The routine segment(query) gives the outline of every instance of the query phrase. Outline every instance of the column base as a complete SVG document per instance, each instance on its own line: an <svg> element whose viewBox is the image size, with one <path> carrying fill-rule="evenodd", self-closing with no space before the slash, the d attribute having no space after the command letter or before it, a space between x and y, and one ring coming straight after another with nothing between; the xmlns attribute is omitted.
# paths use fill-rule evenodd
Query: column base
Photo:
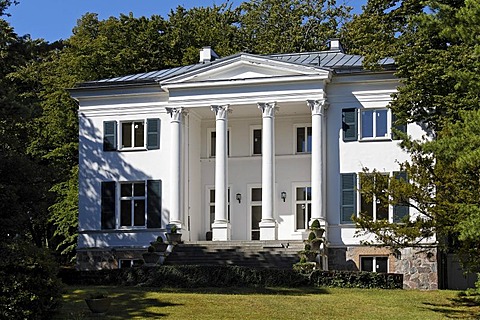
<svg viewBox="0 0 480 320"><path fill-rule="evenodd" d="M259 223L260 231L260 240L277 240L277 225L276 221L266 220L268 221L262 221Z"/></svg>
<svg viewBox="0 0 480 320"><path fill-rule="evenodd" d="M231 238L231 224L228 222L214 222L212 225L212 241L229 241Z"/></svg>

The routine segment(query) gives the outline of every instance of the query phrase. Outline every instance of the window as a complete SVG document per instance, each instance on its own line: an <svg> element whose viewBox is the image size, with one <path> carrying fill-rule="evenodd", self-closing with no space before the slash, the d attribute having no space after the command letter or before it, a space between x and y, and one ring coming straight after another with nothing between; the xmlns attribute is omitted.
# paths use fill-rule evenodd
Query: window
<svg viewBox="0 0 480 320"><path fill-rule="evenodd" d="M378 256L374 256L370 257L360 257L360 270L369 272L386 273L388 272L388 257Z"/></svg>
<svg viewBox="0 0 480 320"><path fill-rule="evenodd" d="M126 182L117 183L115 182L101 182L101 229L128 228L161 228L162 194L161 180L146 180L148 181Z"/></svg>
<svg viewBox="0 0 480 320"><path fill-rule="evenodd" d="M356 141L359 136L361 140L390 139L397 139L399 138L391 129L394 124L396 129L401 132L406 132L408 127L404 124L396 124L396 118L389 109L360 109L350 108L342 110L342 121L343 141ZM360 118L360 128L357 124L359 116Z"/></svg>
<svg viewBox="0 0 480 320"><path fill-rule="evenodd" d="M210 147L209 156L211 157L215 157L216 155L216 131L212 130L214 129L209 129L209 138L210 142L209 147ZM230 156L230 133L228 129L227 132L227 156Z"/></svg>
<svg viewBox="0 0 480 320"><path fill-rule="evenodd" d="M208 190L208 194L209 212L210 221L209 226L211 231L211 227L215 220L215 189L212 188ZM227 218L229 222L230 220L230 188L228 188L227 199Z"/></svg>
<svg viewBox="0 0 480 320"><path fill-rule="evenodd" d="M296 129L296 152L299 153L311 153L312 149L312 127L310 126L297 126Z"/></svg>
<svg viewBox="0 0 480 320"><path fill-rule="evenodd" d="M119 268L122 269L130 268L134 267L138 267L142 265L143 263L143 261L139 259L120 259L119 262Z"/></svg>
<svg viewBox="0 0 480 320"><path fill-rule="evenodd" d="M118 149L124 150L147 149L151 150L160 148L160 119L146 119L148 120L128 121L122 121L119 126L120 134L120 139L117 139L117 121L104 121L104 128L103 151L114 151Z"/></svg>
<svg viewBox="0 0 480 320"><path fill-rule="evenodd" d="M120 227L145 227L146 223L146 207L145 182L136 182L132 183L120 183Z"/></svg>
<svg viewBox="0 0 480 320"><path fill-rule="evenodd" d="M400 199L396 205L389 205L388 199L383 196L370 196L362 194L357 188L357 174L353 173L343 173L341 176L341 202L340 207L341 223L353 223L352 216L357 216L357 199L359 199L359 204L360 212L375 221L380 220L386 220L390 222L397 223L401 222L409 217L409 210L408 199ZM386 173L381 176L361 173L358 176L360 188L365 183L373 184L376 190L384 190L388 188L389 178L389 174ZM407 177L405 172L394 172L392 176L396 179L401 179L408 182ZM360 195L357 197L357 192Z"/></svg>
<svg viewBox="0 0 480 320"><path fill-rule="evenodd" d="M250 196L251 218L251 240L260 240L260 229L259 225L261 221L262 217L262 188L256 187L250 189Z"/></svg>
<svg viewBox="0 0 480 320"><path fill-rule="evenodd" d="M296 196L295 201L296 223L296 230L303 230L308 229L308 224L311 218L311 187L297 187L295 194Z"/></svg>
<svg viewBox="0 0 480 320"><path fill-rule="evenodd" d="M262 129L259 127L254 127L252 130L252 155L261 155L262 153Z"/></svg>

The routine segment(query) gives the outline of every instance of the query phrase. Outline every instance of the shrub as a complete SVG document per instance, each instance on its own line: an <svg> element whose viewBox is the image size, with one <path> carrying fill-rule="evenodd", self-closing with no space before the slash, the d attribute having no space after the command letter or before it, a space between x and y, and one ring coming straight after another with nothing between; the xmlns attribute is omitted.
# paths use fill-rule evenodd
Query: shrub
<svg viewBox="0 0 480 320"><path fill-rule="evenodd" d="M0 255L3 257L0 260L0 319L50 319L52 315L59 305L61 300L61 283L57 276L57 267L51 255L44 249L38 248L28 243L18 242L0 245Z"/></svg>
<svg viewBox="0 0 480 320"><path fill-rule="evenodd" d="M311 230L317 230L321 228L320 223L318 219L315 219L312 223L310 227Z"/></svg>
<svg viewBox="0 0 480 320"><path fill-rule="evenodd" d="M151 245L147 248L147 250L150 254L151 253L155 252L155 247Z"/></svg>
<svg viewBox="0 0 480 320"><path fill-rule="evenodd" d="M163 236L158 236L156 240L157 243L163 243L164 241L162 237Z"/></svg>
<svg viewBox="0 0 480 320"><path fill-rule="evenodd" d="M310 242L314 240L316 237L315 233L314 232L310 232L308 237L308 241Z"/></svg>
<svg viewBox="0 0 480 320"><path fill-rule="evenodd" d="M353 288L371 288L394 289L401 289L403 286L403 275L399 274L376 273L372 272L342 271L330 271L314 270L309 276L309 281L311 285L319 287L330 287Z"/></svg>

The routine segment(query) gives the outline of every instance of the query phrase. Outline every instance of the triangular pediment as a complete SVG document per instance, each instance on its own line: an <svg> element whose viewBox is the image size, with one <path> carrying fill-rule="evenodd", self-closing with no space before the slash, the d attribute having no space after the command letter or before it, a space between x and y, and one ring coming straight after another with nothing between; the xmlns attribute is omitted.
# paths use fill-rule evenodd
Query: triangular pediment
<svg viewBox="0 0 480 320"><path fill-rule="evenodd" d="M227 81L231 83L237 81L265 81L283 79L292 79L302 77L328 78L330 75L330 71L319 67L301 65L288 62L280 61L250 54L241 54L220 60L206 66L167 80L162 82L162 85L173 85L201 83L223 83Z"/></svg>

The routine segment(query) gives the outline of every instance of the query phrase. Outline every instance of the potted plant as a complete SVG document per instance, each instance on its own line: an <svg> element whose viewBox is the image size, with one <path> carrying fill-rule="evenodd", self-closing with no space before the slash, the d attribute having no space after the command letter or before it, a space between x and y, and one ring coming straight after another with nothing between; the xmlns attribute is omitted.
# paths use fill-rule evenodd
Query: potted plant
<svg viewBox="0 0 480 320"><path fill-rule="evenodd" d="M324 234L325 230L325 229L322 228L318 219L315 219L312 223L310 227L310 230L316 234L314 235L318 238L322 238Z"/></svg>
<svg viewBox="0 0 480 320"><path fill-rule="evenodd" d="M93 313L98 315L99 314L105 314L108 310L110 306L111 302L111 299L106 292L92 292L85 300L85 301L88 307L91 311Z"/></svg>
<svg viewBox="0 0 480 320"><path fill-rule="evenodd" d="M147 265L150 264L150 265L159 263L160 257L160 253L156 252L155 251L155 247L153 246L149 246L147 250L148 252L142 254L143 259Z"/></svg>
<svg viewBox="0 0 480 320"><path fill-rule="evenodd" d="M170 232L168 232L166 233L166 237L168 242L174 244L181 243L181 235L182 234L178 233L178 228L176 225L172 225L170 228Z"/></svg>
<svg viewBox="0 0 480 320"><path fill-rule="evenodd" d="M165 252L168 246L168 244L164 242L162 236L158 236L156 240L157 241L150 242L151 246L153 246L154 247L156 252Z"/></svg>

